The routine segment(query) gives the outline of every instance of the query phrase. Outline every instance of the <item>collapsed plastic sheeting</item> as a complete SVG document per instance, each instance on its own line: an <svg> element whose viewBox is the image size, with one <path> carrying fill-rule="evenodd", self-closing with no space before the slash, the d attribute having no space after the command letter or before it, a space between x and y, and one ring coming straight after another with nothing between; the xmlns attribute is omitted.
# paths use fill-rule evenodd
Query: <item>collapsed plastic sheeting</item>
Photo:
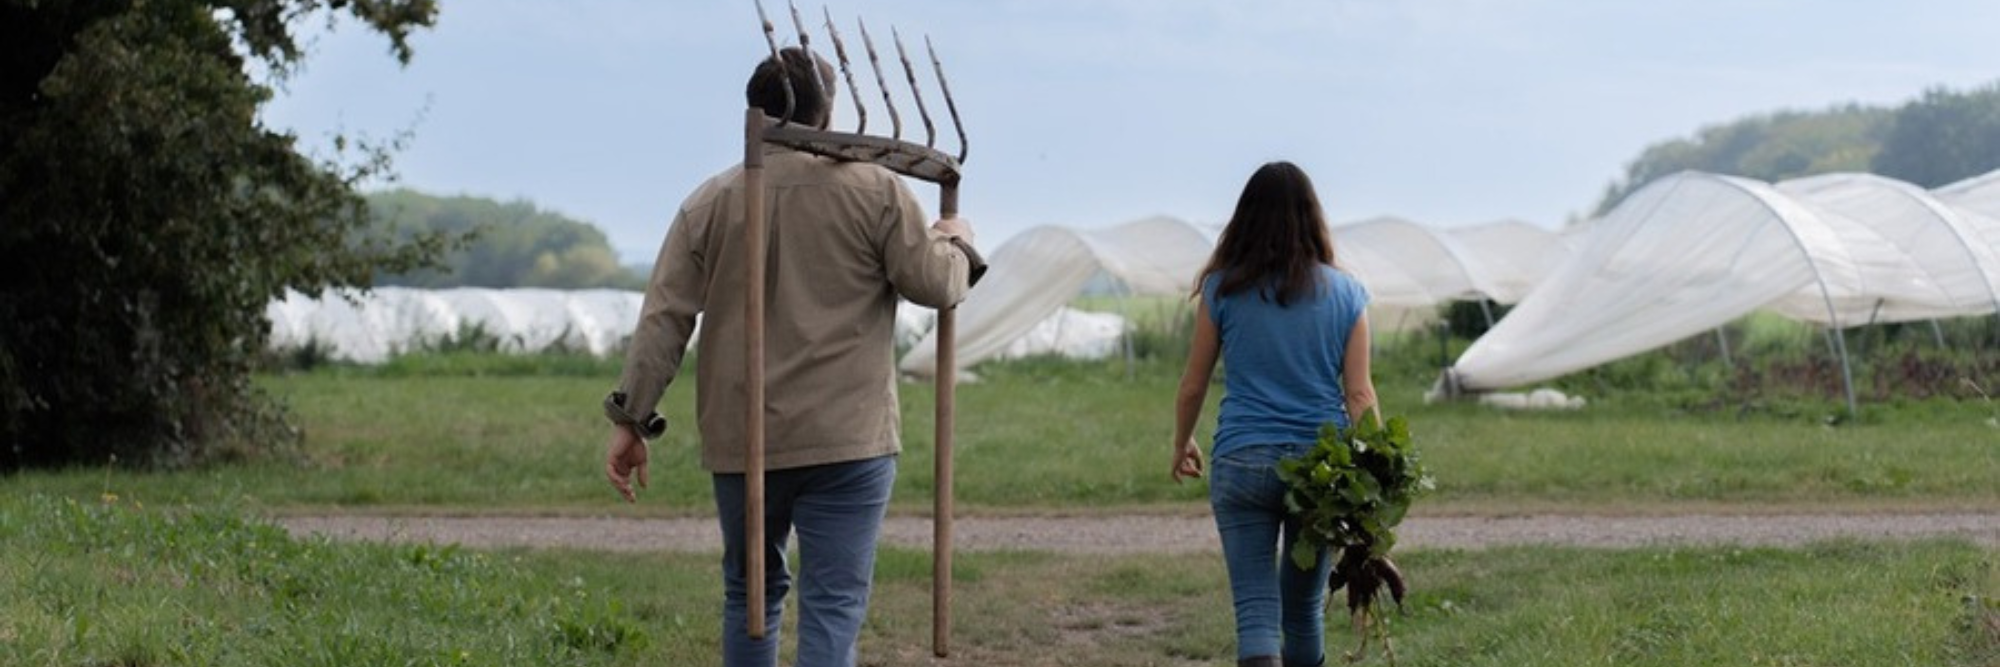
<svg viewBox="0 0 2000 667"><path fill-rule="evenodd" d="M1101 271L1117 280L1132 295L1187 294L1192 288L1192 279L1211 251L1214 242L1194 226L1182 221L1160 216L1099 230L1082 231L1056 226L1040 226L1015 235L988 256L990 271L957 308L958 338L955 351L961 368L1005 354L1011 345L1078 295L1087 281ZM899 366L904 373L922 376L936 375L935 334L928 334L906 353Z"/></svg>
<svg viewBox="0 0 2000 667"><path fill-rule="evenodd" d="M1529 392L1493 392L1480 394L1478 400L1480 404L1490 407L1513 410L1574 410L1586 407L1586 399L1579 397L1573 397L1553 388L1538 388Z"/></svg>
<svg viewBox="0 0 2000 667"><path fill-rule="evenodd" d="M1429 308L1452 301L1487 299L1507 305L1519 301L1567 252L1555 232L1514 220L1467 227L1437 229L1400 218L1384 217L1331 227L1337 261L1351 272L1369 289L1372 306Z"/></svg>
<svg viewBox="0 0 2000 667"><path fill-rule="evenodd" d="M1086 359L1104 359L1118 352L1126 327L1125 318L1116 314L1082 311L1063 307L1055 315L1045 319L1027 332L1010 343L994 358L1011 359L1044 355L1057 355L1069 358Z"/></svg>
<svg viewBox="0 0 2000 667"><path fill-rule="evenodd" d="M1214 247L1211 235L1184 221L1159 216L1095 231L1041 226L1014 237L990 254L991 271L959 308L958 361L964 367L989 359L1051 354L1088 358L1115 353L1125 332L1124 319L1113 315L1075 311L1065 307L1099 274L1112 278L1123 294L1134 296L1186 296ZM643 295L619 290L475 289L424 290L389 287L354 296L310 299L294 294L269 306L274 347L299 347L313 341L327 346L336 358L371 364L477 325L511 351L536 351L558 346L601 355L617 349L634 328ZM1441 230L1390 217L1331 227L1338 262L1356 274L1374 295L1370 313L1381 328L1388 312L1428 318L1440 303L1473 297L1513 304L1569 251L1555 233L1516 221ZM898 310L897 344L906 351L899 368L914 375L931 375L935 369L934 311L904 303Z"/></svg>
<svg viewBox="0 0 2000 667"><path fill-rule="evenodd" d="M1746 179L1685 171L1645 186L1582 232L1577 251L1462 355L1444 379L1447 388L1477 392L1526 385L1650 350L1707 331L1761 308L1827 326L1846 327L1882 321L1994 313L1994 248L1970 240L1983 223L1914 189L1860 175L1806 179L1776 186Z"/></svg>
<svg viewBox="0 0 2000 667"><path fill-rule="evenodd" d="M958 363L965 367L1002 354L1007 345L1075 296L1100 272L1115 280L1128 296L1190 295L1195 277L1213 252L1214 238L1189 223L1161 216L1100 230L1083 231L1055 226L1038 227L1016 236L991 254L989 274L959 308ZM1401 219L1387 217L1330 227L1337 262L1356 275L1371 292L1371 318L1393 327L1413 317L1429 318L1437 305L1456 300L1485 298L1510 305L1531 289L1568 250L1558 234L1526 223L1510 221L1455 228L1436 228ZM927 376L935 371L934 339L925 338L901 362L903 372Z"/></svg>
<svg viewBox="0 0 2000 667"><path fill-rule="evenodd" d="M266 307L272 327L270 345L278 349L325 345L333 358L362 363L379 363L398 353L411 351L477 327L497 340L504 351L537 351L560 347L602 355L615 348L635 328L643 295L639 292L607 289L574 291L526 288L506 289L460 288L434 290L381 286L363 294L328 294L316 299L294 292Z"/></svg>
<svg viewBox="0 0 2000 667"><path fill-rule="evenodd" d="M272 326L270 346L275 349L294 349L311 345L322 346L332 358L359 363L380 363L399 353L414 351L476 328L498 342L503 352L526 352L569 349L601 356L618 351L637 323L644 295L637 291L461 288L438 290L384 287L367 292L311 298L296 292L267 306L267 317ZM1122 316L1060 308L1005 346L996 356L1007 358L1052 354L1076 358L1103 358L1115 352L1125 326ZM904 346L914 345L933 325L933 311L905 303L898 308L897 341Z"/></svg>

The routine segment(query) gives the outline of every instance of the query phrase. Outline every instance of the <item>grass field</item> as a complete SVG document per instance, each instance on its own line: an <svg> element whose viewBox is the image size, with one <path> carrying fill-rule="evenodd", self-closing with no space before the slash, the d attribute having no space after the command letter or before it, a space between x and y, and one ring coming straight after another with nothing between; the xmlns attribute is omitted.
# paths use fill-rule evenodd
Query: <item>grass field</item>
<svg viewBox="0 0 2000 667"><path fill-rule="evenodd" d="M708 665L716 656L718 581L716 555L464 550L446 545L367 545L293 539L257 517L302 512L678 515L709 512L709 480L698 467L690 394L680 385L661 407L674 426L654 448L654 484L637 507L620 504L600 476L605 427L596 403L615 378L615 365L585 359L411 357L381 369L337 368L259 378L266 390L288 402L305 435L301 447L264 460L175 472L107 466L8 474L0 488L0 665ZM1918 665L1990 667L2000 660L2000 553L1970 544L1834 542L1794 549L1710 547L1597 550L1550 547L1398 552L1416 592L1393 626L1400 665ZM1431 376L1420 364L1390 359L1377 375L1389 412L1408 416L1439 487L1414 512L1441 514L2000 510L2000 412L1990 400L1942 399L1874 404L1851 418L1834 402L1789 403L1785 409L1702 409L1652 393L1609 393L1579 412L1515 413L1462 404L1424 405L1419 397ZM1176 367L1158 362L1090 364L1031 360L989 366L959 392L957 491L960 514L1203 512L1203 484L1173 485L1165 474ZM1107 557L1036 553L962 553L957 560L953 665L1232 665L1227 589L1218 555ZM869 665L929 665L929 554L892 549L884 555L862 652ZM931 500L930 388L904 384L906 442L894 512L925 513ZM1339 615L1329 642L1335 653L1354 644Z"/></svg>
<svg viewBox="0 0 2000 667"><path fill-rule="evenodd" d="M1421 377L1384 377L1382 389L1389 412L1410 416L1420 450L1437 476L1439 491L1418 506L1418 513L1605 512L1659 512L1699 504L1762 512L1843 507L1887 509L2000 508L2000 427L1988 402L1940 400L1877 408L1874 416L1833 426L1816 416L1688 412L1668 405L1600 403L1576 412L1523 413L1462 404L1423 405ZM676 385L661 408L673 426L654 446L653 485L637 508L620 508L600 472L605 427L597 402L615 379L588 367L578 372L466 374L334 371L266 377L262 384L290 403L306 434L303 449L288 457L229 467L155 474L103 467L22 474L2 481L7 488L91 499L106 491L147 502L238 502L274 511L623 512L678 514L707 512L710 485L698 462L691 393ZM1165 474L1176 371L1152 364L1127 375L1119 366L1021 362L993 367L959 390L956 491L962 512L1071 512L1200 506L1206 496L1203 485L1174 485ZM896 494L898 511L925 511L932 491L931 388L925 383L904 384L905 448Z"/></svg>
<svg viewBox="0 0 2000 667"><path fill-rule="evenodd" d="M289 538L280 530L245 520L235 508L166 509L130 503L9 495L0 499L0 582L0 665L298 665L710 665L717 654L719 581L715 555L620 555L565 551L473 552L448 546L343 544ZM1406 614L1390 617L1399 664L1415 666L1620 665L1923 665L1985 667L2000 661L2000 572L1994 553L1955 543L1875 544L1839 542L1792 550L1719 548L1606 551L1550 548L1411 552L1401 559L1415 581ZM1228 665L1234 660L1227 589L1218 555L1092 558L1041 553L971 553L957 558L952 664L1010 666L1075 665ZM929 554L891 549L878 563L878 589L862 644L866 665L930 665ZM1356 641L1337 615L1328 640L1334 661Z"/></svg>

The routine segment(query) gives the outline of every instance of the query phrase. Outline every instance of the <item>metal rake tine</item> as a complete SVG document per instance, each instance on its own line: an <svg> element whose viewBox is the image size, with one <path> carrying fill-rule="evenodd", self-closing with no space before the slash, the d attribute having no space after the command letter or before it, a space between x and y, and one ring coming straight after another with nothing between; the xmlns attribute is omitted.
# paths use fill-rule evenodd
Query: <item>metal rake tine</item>
<svg viewBox="0 0 2000 667"><path fill-rule="evenodd" d="M892 123L892 139L900 140L901 125L899 113L895 106L885 77L882 71L876 49L872 42L872 38L867 30L864 22L857 18L857 23L864 42L864 46L870 61L876 81Z"/></svg>
<svg viewBox="0 0 2000 667"><path fill-rule="evenodd" d="M942 64L928 35L925 35L925 41L926 47L934 67L936 77L954 126L954 130L960 142L960 148L957 158L960 164L964 163L969 150L966 134L947 81Z"/></svg>
<svg viewBox="0 0 2000 667"><path fill-rule="evenodd" d="M911 90L926 131L926 147L934 147L936 134L934 124L928 115L923 96L919 88L916 75L898 31L892 26L892 37L896 44L899 57L901 61Z"/></svg>
<svg viewBox="0 0 2000 667"><path fill-rule="evenodd" d="M785 67L775 35L775 26L769 19L760 0L754 0L760 22L773 60L778 66L779 73L785 92L785 112L779 120L780 127L788 124L795 109L796 100L787 67Z"/></svg>
<svg viewBox="0 0 2000 667"><path fill-rule="evenodd" d="M865 133L867 122L867 113L850 67L849 58L829 9L823 7L826 20L825 26L829 33L829 37L833 44L841 73L845 78L858 119L856 134Z"/></svg>

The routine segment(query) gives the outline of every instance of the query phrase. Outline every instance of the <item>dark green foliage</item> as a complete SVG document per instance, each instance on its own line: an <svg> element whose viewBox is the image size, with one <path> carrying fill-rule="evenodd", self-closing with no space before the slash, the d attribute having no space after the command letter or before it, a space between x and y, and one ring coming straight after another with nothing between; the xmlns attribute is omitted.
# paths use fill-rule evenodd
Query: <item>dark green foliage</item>
<svg viewBox="0 0 2000 667"><path fill-rule="evenodd" d="M247 382L248 369L267 337L264 307L290 287L313 295L334 286L365 285L374 270L418 267L445 244L431 235L404 244L366 235L367 209L352 188L386 168L383 153L369 148L354 166L302 157L293 136L261 126L256 113L272 92L247 74L253 60L282 76L302 55L289 31L299 18L344 10L389 36L396 56L408 59L408 31L429 25L437 11L431 0L159 0L47 2L0 0L0 54L6 64L0 84L0 349L0 469L83 461L178 463L196 460L228 443L281 441L286 433Z"/></svg>
<svg viewBox="0 0 2000 667"><path fill-rule="evenodd" d="M1609 186L1594 212L1600 215L1610 210L1631 193L1656 179L1685 170L1697 170L1772 181L1821 173L1868 170L1896 114L1888 110L1851 104L1818 112L1784 112L1750 117L1701 129L1693 138L1675 139L1652 145L1627 166L1624 179Z"/></svg>
<svg viewBox="0 0 2000 667"><path fill-rule="evenodd" d="M1191 305L1179 308L1169 314L1157 315L1149 326L1143 318L1128 317L1127 341L1132 357L1139 360L1167 360L1184 361L1192 340L1195 311Z"/></svg>
<svg viewBox="0 0 2000 667"><path fill-rule="evenodd" d="M1757 316L1654 350L1567 375L1549 383L1570 394L1594 397L1594 401L1614 400L1630 408L1656 407L1679 413L1749 415L1836 420L1845 418L1846 377L1825 329L1768 316ZM1848 353L1855 393L1865 418L1873 407L1927 400L1985 401L2000 380L2000 319L1987 317L1853 327L1840 333Z"/></svg>
<svg viewBox="0 0 2000 667"><path fill-rule="evenodd" d="M1440 307L1443 318L1449 328L1450 335L1470 340L1482 336L1511 310L1511 306L1499 304L1490 300L1461 300L1450 302Z"/></svg>
<svg viewBox="0 0 2000 667"><path fill-rule="evenodd" d="M1871 172L1932 188L2000 168L2000 82L1962 94L1938 87L1895 109L1850 104L1816 112L1789 111L1752 116L1699 130L1693 137L1653 144L1627 166L1624 178L1608 187L1595 212L1601 215L1616 206L1624 197L1656 179L1685 170L1697 170L1771 181L1831 172Z"/></svg>
<svg viewBox="0 0 2000 667"><path fill-rule="evenodd" d="M1373 556L1386 556L1396 544L1394 528L1399 525L1417 496L1435 486L1412 443L1407 421L1398 415L1383 425L1371 415L1357 416L1349 429L1325 426L1315 448L1300 458L1280 461L1276 473L1288 486L1285 505L1302 519L1305 527L1304 538L1293 548L1292 559L1302 568L1312 568L1320 546L1338 550L1358 546Z"/></svg>
<svg viewBox="0 0 2000 667"><path fill-rule="evenodd" d="M1315 448L1298 458L1279 461L1277 475L1288 487L1284 503L1303 525L1302 537L1292 546L1291 559L1301 569L1312 570L1323 548L1337 558L1328 576L1329 593L1345 588L1348 608L1363 642L1350 659L1361 657L1372 627L1387 647L1387 631L1371 611L1384 587L1400 607L1408 591L1404 576L1389 556L1397 541L1395 531L1417 496L1435 487L1412 443L1407 421L1398 415L1384 425L1374 413L1355 416L1350 428L1323 427Z"/></svg>
<svg viewBox="0 0 2000 667"><path fill-rule="evenodd" d="M471 241L445 255L441 267L380 276L379 284L427 287L518 287L643 289L646 277L620 264L606 236L596 227L522 201L503 203L475 196L437 197L405 189L372 194L367 198L377 222L405 236L423 233L471 234Z"/></svg>
<svg viewBox="0 0 2000 667"><path fill-rule="evenodd" d="M1870 165L1875 172L1926 187L1937 187L2000 168L2000 82L1963 94L1939 88L1926 91L1922 97L1905 105L1896 114L1881 149Z"/></svg>

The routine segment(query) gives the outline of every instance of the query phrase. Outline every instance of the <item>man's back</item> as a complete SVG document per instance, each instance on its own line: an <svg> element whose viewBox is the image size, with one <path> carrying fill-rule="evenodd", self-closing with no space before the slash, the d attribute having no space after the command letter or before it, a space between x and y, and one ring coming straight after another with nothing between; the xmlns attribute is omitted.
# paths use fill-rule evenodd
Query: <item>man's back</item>
<svg viewBox="0 0 2000 667"><path fill-rule="evenodd" d="M928 307L958 302L967 290L968 260L927 228L924 212L900 177L875 165L837 162L789 150L771 149L765 159L765 193L769 224L766 327L766 457L773 470L895 454L900 449L893 341L898 295ZM742 173L736 168L715 177L692 194L678 214L649 295L649 304L683 302L671 310L698 309L703 314L696 389L705 469L737 473L743 467L745 293Z"/></svg>

